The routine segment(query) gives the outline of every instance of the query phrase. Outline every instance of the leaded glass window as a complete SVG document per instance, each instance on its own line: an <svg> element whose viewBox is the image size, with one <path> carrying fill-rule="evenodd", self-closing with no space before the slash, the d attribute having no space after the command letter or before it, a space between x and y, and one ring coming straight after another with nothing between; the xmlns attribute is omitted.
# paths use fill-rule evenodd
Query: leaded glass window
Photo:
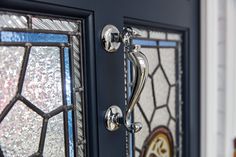
<svg viewBox="0 0 236 157"><path fill-rule="evenodd" d="M81 34L82 30L81 26L82 20L78 19L69 19L54 17L45 17L7 12L0 12L0 109L0 156L8 157L29 156L61 157L66 156L70 157L74 156L83 157L85 154L85 141L83 111L84 113L84 101L83 90L84 88L82 68L83 63L82 58L81 45L82 39Z"/></svg>
<svg viewBox="0 0 236 157"><path fill-rule="evenodd" d="M138 28L132 28L142 35L133 39L133 44L141 45L141 50L147 57L149 64L149 74L145 85L137 105L134 111L133 120L141 122L143 126L142 130L135 134L129 134L127 140L127 156L142 157L172 157L181 156L182 150L182 95L181 97L182 90L181 79L182 81L181 53L182 35L179 33L154 29ZM125 83L126 97L127 103L132 92L132 78L133 76L131 63L127 60L125 60Z"/></svg>

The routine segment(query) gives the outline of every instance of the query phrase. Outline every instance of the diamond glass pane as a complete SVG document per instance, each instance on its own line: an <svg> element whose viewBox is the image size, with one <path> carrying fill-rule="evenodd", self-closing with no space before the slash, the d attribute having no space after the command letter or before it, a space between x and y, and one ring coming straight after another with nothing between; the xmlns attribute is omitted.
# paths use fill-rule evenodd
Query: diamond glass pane
<svg viewBox="0 0 236 157"><path fill-rule="evenodd" d="M65 145L64 140L64 129L63 118L63 114L61 113L57 115L56 115L50 119L49 119L48 123L46 136L45 143L44 153L43 153L45 157L61 157L65 156L65 152L64 145Z"/></svg>
<svg viewBox="0 0 236 157"><path fill-rule="evenodd" d="M27 107L26 105L19 101L17 101L14 105L13 107L8 114L0 124L0 145L4 155L4 157L18 157L29 156L33 154L38 150L38 146L40 137L42 122L42 118L36 113Z"/></svg>
<svg viewBox="0 0 236 157"><path fill-rule="evenodd" d="M15 95L17 90L17 85L20 73L22 62L24 54L24 47L12 47L0 46L0 114L6 106Z"/></svg>
<svg viewBox="0 0 236 157"><path fill-rule="evenodd" d="M181 48L180 46L182 41L181 34L175 33L168 33L168 31L150 30L142 29L149 34L145 37L140 38L140 37L134 39L132 44L141 44L141 50L147 57L149 64L149 75L137 105L134 111L134 121L141 122L143 123L143 129L139 132L135 134L129 136L129 148L128 152L129 156L141 157L141 155L147 146L145 143L152 133L159 127L164 127L168 129L172 135L174 143L174 157L181 155L182 147L182 134L178 134L182 131L182 124L181 120L182 110L181 103L182 105L181 85L181 81L176 81L181 79L182 75L181 58ZM125 63L125 71L129 71L125 75L125 86L126 96L127 102L129 98L131 93L129 85L133 80L128 79L133 77L132 68L127 67L127 60ZM137 27L135 30L139 30ZM134 145L132 142L134 139ZM133 154L132 150L135 150Z"/></svg>
<svg viewBox="0 0 236 157"><path fill-rule="evenodd" d="M25 79L23 89L23 96L33 103L39 108L45 112L49 112L62 105L62 94L60 66L60 52L58 47L32 47L31 50L27 68L25 76Z"/></svg>

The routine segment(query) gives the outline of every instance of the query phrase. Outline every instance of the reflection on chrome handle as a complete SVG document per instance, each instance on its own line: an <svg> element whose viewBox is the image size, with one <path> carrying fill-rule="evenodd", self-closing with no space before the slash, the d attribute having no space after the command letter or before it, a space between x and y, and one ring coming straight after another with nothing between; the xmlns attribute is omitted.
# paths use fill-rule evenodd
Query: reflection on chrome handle
<svg viewBox="0 0 236 157"><path fill-rule="evenodd" d="M148 73L149 66L148 65L148 61L146 57L140 50L140 46L138 45L133 46L132 43L132 39L136 36L138 36L138 33L134 31L131 27L125 27L122 32L123 33L119 33L118 29L114 26L112 25L108 25L104 27L104 28L101 35L101 39L105 50L110 53L116 52L119 47L121 41L124 45L124 52L126 53L127 57L132 63L134 68L135 74L135 82L133 88L132 96L130 98L127 108L125 112L125 116L123 116L123 113L119 106L115 105L110 106L106 111L104 117L105 126L109 131L113 131L117 130L120 126L123 121L125 123L124 124L128 131L134 133L140 131L142 127L142 125L140 122L136 122L132 123L131 120L132 111L134 110L135 105L137 102L144 86Z"/></svg>
<svg viewBox="0 0 236 157"><path fill-rule="evenodd" d="M146 57L140 50L140 46L138 46L136 45L133 51L127 53L127 57L132 63L134 67L136 79L135 80L133 91L129 101L125 116L124 121L126 127L129 132L135 132L133 133L140 131L142 127L142 123L138 122L131 123L130 119L132 112L134 109L135 105L137 102L144 86L148 73L149 68L148 61Z"/></svg>

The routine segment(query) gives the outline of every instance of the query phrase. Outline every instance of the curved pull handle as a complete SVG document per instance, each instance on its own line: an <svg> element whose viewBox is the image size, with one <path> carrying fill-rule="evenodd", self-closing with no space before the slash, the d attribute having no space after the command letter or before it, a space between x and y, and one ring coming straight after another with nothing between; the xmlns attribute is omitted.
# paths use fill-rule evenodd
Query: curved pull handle
<svg viewBox="0 0 236 157"><path fill-rule="evenodd" d="M109 131L114 131L118 129L120 127L121 123L123 123L128 131L134 133L140 131L143 125L139 122L134 122L133 124L130 120L131 115L138 100L144 86L148 73L149 68L148 61L146 57L140 50L140 46L138 45L133 46L132 44L132 40L134 36L138 36L137 32L136 32L130 27L125 27L122 32L123 33L119 33L118 29L115 26L111 25L106 25L103 29L101 36L101 39L105 50L110 53L116 52L120 45L120 43L124 43L124 52L126 53L127 57L132 63L134 67L135 73L135 81L132 95L130 99L124 116L122 110L117 105L113 105L111 106L106 110L104 118L105 126Z"/></svg>
<svg viewBox="0 0 236 157"><path fill-rule="evenodd" d="M134 67L136 79L135 80L133 91L129 101L124 120L124 123L128 131L133 132L137 132L141 130L142 126L143 125L139 122L137 122L131 123L130 118L132 113L141 93L145 83L148 73L149 68L148 61L146 57L140 50L140 46L136 45L133 51L127 53L127 57L132 63Z"/></svg>

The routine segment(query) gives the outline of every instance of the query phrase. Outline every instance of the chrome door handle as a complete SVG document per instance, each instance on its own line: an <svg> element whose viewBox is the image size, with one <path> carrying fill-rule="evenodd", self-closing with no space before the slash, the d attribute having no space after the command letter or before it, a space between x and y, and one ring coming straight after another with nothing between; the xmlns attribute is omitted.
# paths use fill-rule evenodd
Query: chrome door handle
<svg viewBox="0 0 236 157"><path fill-rule="evenodd" d="M143 88L147 77L148 75L148 70L149 66L148 65L148 61L146 57L140 50L140 46L137 46L137 44L132 52L128 52L127 55L128 58L132 63L134 67L135 71L135 75L136 77L134 86L132 94L129 101L125 116L125 125L128 131L133 132L137 132L142 129L142 124L139 122L137 122L131 123L130 119L135 106L136 105Z"/></svg>
<svg viewBox="0 0 236 157"><path fill-rule="evenodd" d="M105 26L102 32L102 40L104 48L107 52L115 52L119 47L121 42L122 43L124 44L124 51L127 56L127 57L131 62L134 68L133 67L135 74L135 82L133 87L133 91L126 109L124 116L123 115L121 109L117 106L114 105L108 108L105 114L105 125L108 130L113 131L117 130L120 126L121 124L125 124L124 125L129 132L133 132L134 133L140 131L142 127L142 125L140 122L136 122L132 123L131 120L131 116L135 106L136 105L143 88L148 74L149 65L148 67L148 61L146 57L140 50L141 47L138 45L132 45L132 38L136 36L138 34L130 28L128 27L124 28L122 33L119 33L118 29L114 26L112 25L108 25L106 26Z"/></svg>

